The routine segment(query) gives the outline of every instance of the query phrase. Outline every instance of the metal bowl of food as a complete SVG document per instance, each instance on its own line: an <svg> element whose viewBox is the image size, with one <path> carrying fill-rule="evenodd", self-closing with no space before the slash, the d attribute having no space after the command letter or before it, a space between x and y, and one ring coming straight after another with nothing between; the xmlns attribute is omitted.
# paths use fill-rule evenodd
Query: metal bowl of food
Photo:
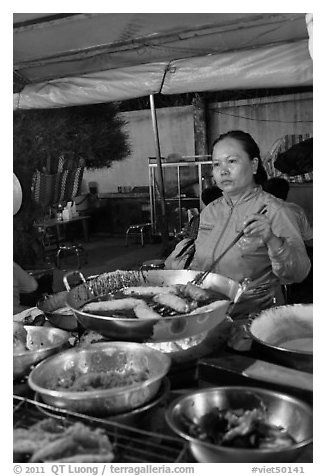
<svg viewBox="0 0 326 476"><path fill-rule="evenodd" d="M83 283L68 292L67 305L71 308L82 327L95 331L112 340L122 340L140 342L159 342L174 341L198 335L215 327L225 319L230 304L240 292L241 286L236 282L219 274L209 273L199 289L214 296L207 306L204 301L194 309L182 313L177 311L172 315L168 315L163 317L156 312L152 312L153 308L137 317L131 312L136 312L134 303L139 301L138 298L149 292L168 295L169 301L173 293L169 291L180 285L185 285L198 275L198 271L182 270L142 270L140 271L118 271L102 274L93 279ZM116 294L122 291L127 299L116 298ZM118 304L122 309L112 310L112 305ZM124 309L121 301L127 302ZM131 301L131 308L127 308ZM106 306L111 306L108 311Z"/></svg>
<svg viewBox="0 0 326 476"><path fill-rule="evenodd" d="M263 355L277 362L298 370L309 372L313 372L313 304L294 304L267 309L254 319L250 326L250 333L253 340L253 346Z"/></svg>
<svg viewBox="0 0 326 476"><path fill-rule="evenodd" d="M163 377L160 387L153 399L141 406L126 412L109 415L108 420L117 422L125 425L132 426L139 425L143 428L148 427L152 427L152 417L158 409L158 411L165 406L165 402L168 396L170 389L170 382L168 377ZM38 393L34 393L34 400L37 407L44 415L54 418L61 419L65 419L66 417L61 410L57 408L44 403L42 399Z"/></svg>
<svg viewBox="0 0 326 476"><path fill-rule="evenodd" d="M69 331L73 331L77 330L78 326L78 322L72 310L66 305L67 291L62 291L52 295L47 295L43 297L39 300L37 304L37 308L42 311L52 325L61 329Z"/></svg>
<svg viewBox="0 0 326 476"><path fill-rule="evenodd" d="M168 372L172 361L168 356L141 344L126 342L100 342L83 348L77 347L63 352L42 362L34 368L29 377L28 382L30 387L39 394L44 402L55 407L85 414L105 416L129 411L143 405L151 400L159 390L162 380Z"/></svg>
<svg viewBox="0 0 326 476"><path fill-rule="evenodd" d="M19 379L27 375L32 366L63 349L65 347L69 345L69 341L70 334L67 332L59 329L46 327L28 326L17 325L15 322L14 333L13 360L13 379Z"/></svg>
<svg viewBox="0 0 326 476"><path fill-rule="evenodd" d="M244 463L279 462L284 463L294 461L303 449L312 443L313 435L312 420L312 410L310 406L296 398L279 392L252 387L229 386L212 388L191 392L173 401L166 412L166 420L173 431L189 442L191 451L196 460L203 463Z"/></svg>

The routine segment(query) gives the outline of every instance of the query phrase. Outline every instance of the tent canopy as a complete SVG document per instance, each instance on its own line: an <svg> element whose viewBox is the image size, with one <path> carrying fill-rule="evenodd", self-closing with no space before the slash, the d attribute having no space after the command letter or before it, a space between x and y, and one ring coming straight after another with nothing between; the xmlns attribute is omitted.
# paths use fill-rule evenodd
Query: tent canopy
<svg viewBox="0 0 326 476"><path fill-rule="evenodd" d="M15 13L14 18L14 82L21 92L14 95L14 106L19 108L56 107L130 99L156 93L171 94L198 91L312 85L312 62L308 48L308 32L304 13L111 13L51 14Z"/></svg>

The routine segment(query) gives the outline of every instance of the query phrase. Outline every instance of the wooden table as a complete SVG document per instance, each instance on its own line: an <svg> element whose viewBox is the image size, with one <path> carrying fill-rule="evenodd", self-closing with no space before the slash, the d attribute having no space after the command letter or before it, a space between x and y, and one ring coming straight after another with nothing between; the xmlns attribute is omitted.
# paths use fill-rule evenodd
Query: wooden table
<svg viewBox="0 0 326 476"><path fill-rule="evenodd" d="M88 225L87 220L92 217L86 215L82 215L73 217L68 220L59 220L56 218L51 218L35 223L34 222L34 227L42 228L44 229L54 227L56 228L57 237L58 243L60 239L60 227L66 228L69 224L77 222L81 222L83 230L84 239L87 243L89 240Z"/></svg>

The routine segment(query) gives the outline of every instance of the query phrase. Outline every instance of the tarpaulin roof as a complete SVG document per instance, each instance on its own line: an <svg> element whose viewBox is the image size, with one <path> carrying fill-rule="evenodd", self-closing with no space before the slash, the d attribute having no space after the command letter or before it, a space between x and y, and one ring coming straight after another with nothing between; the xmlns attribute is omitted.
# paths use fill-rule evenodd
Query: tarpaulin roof
<svg viewBox="0 0 326 476"><path fill-rule="evenodd" d="M198 91L312 85L312 62L308 48L308 32L304 13L107 13L53 14L15 13L14 18L14 81L20 85L25 85L20 94L14 94L14 106L20 108L55 107L123 100L155 93L172 94Z"/></svg>

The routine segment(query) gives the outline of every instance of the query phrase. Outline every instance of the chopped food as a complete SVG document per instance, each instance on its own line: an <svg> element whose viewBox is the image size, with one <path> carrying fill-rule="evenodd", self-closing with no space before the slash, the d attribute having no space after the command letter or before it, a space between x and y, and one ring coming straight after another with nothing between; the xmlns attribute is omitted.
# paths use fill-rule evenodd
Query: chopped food
<svg viewBox="0 0 326 476"><path fill-rule="evenodd" d="M190 311L190 307L188 302L182 298L178 296L170 294L166 294L162 293L164 294L159 294L155 295L153 299L156 303L161 304L173 309L178 312L181 313L187 313Z"/></svg>
<svg viewBox="0 0 326 476"><path fill-rule="evenodd" d="M86 347L91 344L103 341L105 340L102 334L99 333L95 331L87 330L83 332L83 333L80 337L78 344L81 347Z"/></svg>
<svg viewBox="0 0 326 476"><path fill-rule="evenodd" d="M199 302L203 302L208 300L210 297L210 295L208 291L198 286L193 284L189 281L185 286L183 292L185 296L188 296L193 299Z"/></svg>
<svg viewBox="0 0 326 476"><path fill-rule="evenodd" d="M105 301L99 301L91 302L87 304L83 307L83 312L106 311L111 311L126 310L133 309L134 307L142 302L140 299L130 298L123 299L117 299Z"/></svg>
<svg viewBox="0 0 326 476"><path fill-rule="evenodd" d="M15 428L13 432L13 449L14 453L32 454L36 451L55 439L62 435L63 429L60 423L56 420L48 418L40 421L28 428Z"/></svg>
<svg viewBox="0 0 326 476"><path fill-rule="evenodd" d="M170 317L191 312L195 314L197 308L201 308L203 312L212 310L211 305L222 300L229 300L229 298L223 294L214 290L206 289L189 282L186 284L178 284L167 286L131 286L123 288L114 293L108 294L92 300L85 304L81 310L88 313L111 317L133 318L144 319L159 319L163 317Z"/></svg>
<svg viewBox="0 0 326 476"><path fill-rule="evenodd" d="M173 294L177 292L177 290L176 286L131 286L129 287L124 289L123 293L126 295L137 296L149 296L151 297L156 295L157 294L161 294L166 293Z"/></svg>
<svg viewBox="0 0 326 476"><path fill-rule="evenodd" d="M67 315L73 315L73 310L72 312L71 308L67 307L63 307L61 308L60 308L56 310L55 311L56 314Z"/></svg>
<svg viewBox="0 0 326 476"><path fill-rule="evenodd" d="M132 369L125 370L124 372L114 370L98 372L91 372L83 373L72 367L69 371L65 371L62 377L57 377L51 381L47 388L54 390L62 390L82 392L97 389L110 389L132 385L136 383L146 381L149 377L149 372L148 368L141 371L137 371Z"/></svg>
<svg viewBox="0 0 326 476"><path fill-rule="evenodd" d="M155 311L144 302L140 302L142 303L136 305L133 310L136 317L140 319L158 319L161 317L160 314Z"/></svg>
<svg viewBox="0 0 326 476"><path fill-rule="evenodd" d="M28 463L55 462L90 463L95 462L108 462L112 461L114 457L112 445L109 439L103 430L99 428L92 429L80 422L77 422L68 427L64 427L61 423L53 419L50 418L40 421L28 428L15 428L13 432L13 448L14 454L23 454L28 455Z"/></svg>
<svg viewBox="0 0 326 476"><path fill-rule="evenodd" d="M27 337L27 332L23 325L16 322L14 322L13 325L13 351L14 353L18 353L25 352L27 349L26 345Z"/></svg>
<svg viewBox="0 0 326 476"><path fill-rule="evenodd" d="M294 439L285 429L269 424L266 420L266 413L262 408L250 410L239 409L233 410L221 410L216 407L202 416L198 422L193 422L184 416L184 422L191 436L206 442L218 445L236 448L277 449L290 446L296 443Z"/></svg>

